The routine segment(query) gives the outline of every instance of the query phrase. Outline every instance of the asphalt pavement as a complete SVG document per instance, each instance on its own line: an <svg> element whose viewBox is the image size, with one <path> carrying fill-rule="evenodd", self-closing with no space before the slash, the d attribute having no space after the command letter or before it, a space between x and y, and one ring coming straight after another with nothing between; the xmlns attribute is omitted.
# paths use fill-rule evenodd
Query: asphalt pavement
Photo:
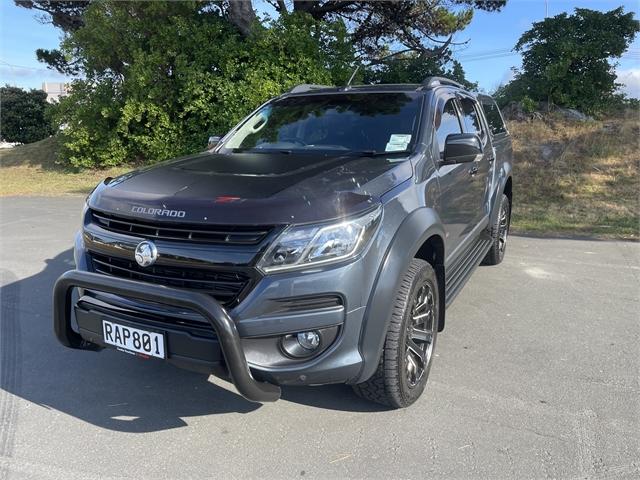
<svg viewBox="0 0 640 480"><path fill-rule="evenodd" d="M640 478L640 243L511 237L505 262L498 267L480 267L448 311L446 329L439 338L429 384L422 398L409 409L391 412L359 399L345 385L284 389L281 401L262 405L246 402L227 382L177 369L159 361L144 361L110 350L97 353L67 350L54 340L51 319L51 289L56 277L73 266L71 243L80 221L81 197L1 199L0 236L1 311L0 324L0 479L47 478L239 478L515 478Z"/></svg>

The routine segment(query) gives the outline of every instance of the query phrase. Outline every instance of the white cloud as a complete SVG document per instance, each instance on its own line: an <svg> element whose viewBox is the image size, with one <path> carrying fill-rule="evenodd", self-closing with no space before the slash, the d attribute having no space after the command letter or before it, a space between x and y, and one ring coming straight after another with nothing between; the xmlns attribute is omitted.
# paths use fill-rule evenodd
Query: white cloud
<svg viewBox="0 0 640 480"><path fill-rule="evenodd" d="M632 69L617 70L617 82L624 85L620 87L620 91L624 93L628 96L634 98L640 98L640 68L630 68Z"/></svg>
<svg viewBox="0 0 640 480"><path fill-rule="evenodd" d="M38 68L0 63L0 85L8 84L22 88L40 88L43 82L67 82L72 79L54 70L43 68Z"/></svg>
<svg viewBox="0 0 640 480"><path fill-rule="evenodd" d="M515 73L513 69L514 68L511 68L504 72L500 81L500 85L505 85L510 82L515 78Z"/></svg>
<svg viewBox="0 0 640 480"><path fill-rule="evenodd" d="M29 68L0 65L0 74L3 79L11 77L30 77L36 75L38 73L35 69Z"/></svg>
<svg viewBox="0 0 640 480"><path fill-rule="evenodd" d="M515 78L515 74L512 67L507 70L505 70L501 76L499 81L495 82L488 88L480 88L480 91L484 93L494 94L499 88L507 84Z"/></svg>

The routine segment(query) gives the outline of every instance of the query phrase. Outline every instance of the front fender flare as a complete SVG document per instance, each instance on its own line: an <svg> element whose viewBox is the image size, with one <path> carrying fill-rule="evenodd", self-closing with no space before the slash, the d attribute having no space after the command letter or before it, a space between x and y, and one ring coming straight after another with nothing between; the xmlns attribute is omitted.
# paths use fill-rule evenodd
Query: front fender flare
<svg viewBox="0 0 640 480"><path fill-rule="evenodd" d="M391 316L395 297L400 285L403 276L412 260L420 248L428 238L437 235L444 239L444 230L438 214L432 208L421 208L412 212L402 223L391 241L377 275L372 292L369 297L360 336L360 348L363 361L363 367L355 383L359 383L371 377L377 368ZM441 308L444 308L444 298L441 298Z"/></svg>

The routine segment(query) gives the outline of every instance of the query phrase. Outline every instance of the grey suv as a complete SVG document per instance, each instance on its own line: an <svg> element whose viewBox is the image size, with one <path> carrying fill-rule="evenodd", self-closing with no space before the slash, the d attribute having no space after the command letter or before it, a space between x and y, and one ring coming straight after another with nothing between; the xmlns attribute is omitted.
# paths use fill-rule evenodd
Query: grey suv
<svg viewBox="0 0 640 480"><path fill-rule="evenodd" d="M281 385L350 384L360 396L395 408L411 405L425 389L438 333L445 327L445 308L450 305L478 264L500 264L506 247L512 200L512 147L502 116L491 97L471 93L451 80L431 76L421 84L336 87L302 85L262 105L209 150L105 180L87 198L82 227L75 240L76 269L63 274L54 287L54 330L59 341L68 347L96 351L109 347L143 358L162 358L175 365L228 378L247 399L261 402L279 399Z"/></svg>

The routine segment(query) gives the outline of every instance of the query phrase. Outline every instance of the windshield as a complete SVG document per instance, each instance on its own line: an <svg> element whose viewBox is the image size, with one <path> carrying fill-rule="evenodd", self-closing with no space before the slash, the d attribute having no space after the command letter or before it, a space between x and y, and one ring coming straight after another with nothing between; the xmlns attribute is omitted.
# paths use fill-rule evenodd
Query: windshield
<svg viewBox="0 0 640 480"><path fill-rule="evenodd" d="M342 94L314 95L287 97L270 103L249 118L225 143L224 148L239 151L267 152L274 150L297 151L316 151L377 153L410 151L415 143L421 107L421 95L414 93L348 93Z"/></svg>

